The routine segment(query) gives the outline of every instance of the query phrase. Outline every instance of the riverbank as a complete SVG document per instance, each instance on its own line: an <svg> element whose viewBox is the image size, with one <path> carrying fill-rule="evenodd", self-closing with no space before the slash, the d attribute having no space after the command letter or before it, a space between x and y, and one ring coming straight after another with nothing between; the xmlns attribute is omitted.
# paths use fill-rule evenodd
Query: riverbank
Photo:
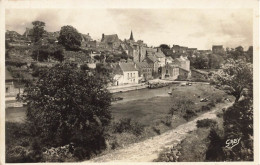
<svg viewBox="0 0 260 165"><path fill-rule="evenodd" d="M117 150L114 151L102 156L94 158L87 162L143 162L150 162L157 158L160 152L164 150L171 147L175 144L176 145L182 140L185 138L187 133L192 131L196 129L196 123L199 119L200 120L208 118L208 119L212 119L216 118L216 114L215 114L217 110L230 106L232 103L228 102L230 103L226 103L220 104L216 107L212 109L212 111L207 112L198 117L193 120L186 123L178 126L177 128L173 129L155 137L152 137L148 139L141 142L135 143L124 148Z"/></svg>

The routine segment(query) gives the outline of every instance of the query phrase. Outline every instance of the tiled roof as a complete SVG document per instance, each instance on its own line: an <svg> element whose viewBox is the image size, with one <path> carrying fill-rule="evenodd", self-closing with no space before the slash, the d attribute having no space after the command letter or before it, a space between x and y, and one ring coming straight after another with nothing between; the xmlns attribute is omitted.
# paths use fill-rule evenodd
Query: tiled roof
<svg viewBox="0 0 260 165"><path fill-rule="evenodd" d="M187 72L189 72L189 71L181 67L178 68L181 69Z"/></svg>
<svg viewBox="0 0 260 165"><path fill-rule="evenodd" d="M122 71L138 71L135 67L134 63L119 63L119 65Z"/></svg>
<svg viewBox="0 0 260 165"><path fill-rule="evenodd" d="M155 52L155 56L158 58L164 58L166 56L162 53L164 52Z"/></svg>
<svg viewBox="0 0 260 165"><path fill-rule="evenodd" d="M111 42L115 42L119 40L118 35L117 34L114 34L110 35L104 35L104 39L103 37L102 42L108 42L106 43Z"/></svg>
<svg viewBox="0 0 260 165"><path fill-rule="evenodd" d="M151 65L146 62L137 62L136 64L138 68L142 68L153 67Z"/></svg>
<svg viewBox="0 0 260 165"><path fill-rule="evenodd" d="M148 55L147 58L151 60L153 62L154 62L158 61L156 57L151 55Z"/></svg>

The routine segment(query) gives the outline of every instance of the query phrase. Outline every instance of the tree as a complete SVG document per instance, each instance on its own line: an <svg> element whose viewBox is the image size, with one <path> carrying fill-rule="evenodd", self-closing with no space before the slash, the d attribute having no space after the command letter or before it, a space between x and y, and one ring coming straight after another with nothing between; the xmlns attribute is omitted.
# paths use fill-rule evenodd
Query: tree
<svg viewBox="0 0 260 165"><path fill-rule="evenodd" d="M80 66L80 69L85 71L90 69L88 65L86 64L84 64Z"/></svg>
<svg viewBox="0 0 260 165"><path fill-rule="evenodd" d="M161 44L159 47L163 49L170 49L170 47L169 46L165 44Z"/></svg>
<svg viewBox="0 0 260 165"><path fill-rule="evenodd" d="M33 26L32 33L35 44L36 43L42 38L45 31L44 29L45 25L45 23L41 21L36 21L32 22Z"/></svg>
<svg viewBox="0 0 260 165"><path fill-rule="evenodd" d="M222 56L214 54L210 54L208 57L209 61L208 63L208 67L212 69L219 69L220 68L222 63L223 63L224 60Z"/></svg>
<svg viewBox="0 0 260 165"><path fill-rule="evenodd" d="M203 69L208 68L209 60L207 56L208 55L202 54L198 54L200 55L195 55L197 56L193 58L193 57L190 58L191 62L191 66L192 66L197 69Z"/></svg>
<svg viewBox="0 0 260 165"><path fill-rule="evenodd" d="M32 53L32 57L34 60L41 61L45 61L49 60L52 56L53 59L58 61L61 62L64 60L64 56L63 47L59 45L53 45L47 44L49 45L42 45L37 47L37 49L34 49Z"/></svg>
<svg viewBox="0 0 260 165"><path fill-rule="evenodd" d="M60 146L73 142L76 147L80 147L83 155L87 156L92 151L100 150L105 147L104 134L104 127L108 125L111 119L111 114L109 107L111 104L111 95L106 88L107 81L95 75L97 73L90 74L68 64L59 64L54 67L47 70L44 74L40 75L37 81L25 88L24 94L25 96L25 100L28 104L27 114L27 118L32 128L32 133L42 138L43 140L48 142L50 146Z"/></svg>
<svg viewBox="0 0 260 165"><path fill-rule="evenodd" d="M66 25L68 26L65 26L61 27L60 34L58 38L58 42L64 46L67 50L79 50L79 48L81 45L81 34L72 26Z"/></svg>
<svg viewBox="0 0 260 165"><path fill-rule="evenodd" d="M246 54L246 58L248 62L253 63L253 46L250 46L247 51Z"/></svg>
<svg viewBox="0 0 260 165"><path fill-rule="evenodd" d="M33 23L32 21L33 27L32 32L32 36L34 44L35 57L37 58L35 58L38 62L39 50L39 49L41 46L42 45L41 40L45 31L44 29L45 25L45 23L41 21L34 21Z"/></svg>
<svg viewBox="0 0 260 165"><path fill-rule="evenodd" d="M247 90L252 91L253 83L253 67L251 63L248 63L242 60L240 60L228 59L227 61L222 68L216 75L216 82L220 84L221 85L227 86L226 91L227 93L232 95L236 98L235 101L236 102L239 100L244 89L249 89Z"/></svg>

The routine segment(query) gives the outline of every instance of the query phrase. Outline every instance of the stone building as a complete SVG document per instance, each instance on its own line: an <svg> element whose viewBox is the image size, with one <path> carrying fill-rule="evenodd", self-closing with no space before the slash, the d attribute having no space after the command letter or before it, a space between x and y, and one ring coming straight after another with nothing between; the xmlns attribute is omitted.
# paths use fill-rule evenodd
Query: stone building
<svg viewBox="0 0 260 165"><path fill-rule="evenodd" d="M136 65L139 72L138 71L139 75L139 78L140 76L142 81L146 81L151 79L153 78L152 74L153 70L153 65L146 62L137 62Z"/></svg>
<svg viewBox="0 0 260 165"><path fill-rule="evenodd" d="M223 49L223 45L214 45L213 44L212 49L213 54L224 54L225 52L224 47Z"/></svg>
<svg viewBox="0 0 260 165"><path fill-rule="evenodd" d="M141 40L135 41L134 38L133 33L131 30L130 36L128 40L124 40L124 41L120 46L120 50L125 52L128 55L132 57L133 57L133 61L136 62L143 62L141 61L145 58L146 52L146 50L147 44L146 44Z"/></svg>
<svg viewBox="0 0 260 165"><path fill-rule="evenodd" d="M117 34L108 35L102 34L102 37L100 45L99 45L101 48L115 50L113 49L118 49L121 43L121 40L119 39Z"/></svg>
<svg viewBox="0 0 260 165"><path fill-rule="evenodd" d="M186 58L182 56L179 57L181 58L178 58L174 59L172 63L168 63L163 67L161 69L161 79L169 79L174 80L179 78L180 79L186 79L190 77L191 76L190 65L190 61Z"/></svg>

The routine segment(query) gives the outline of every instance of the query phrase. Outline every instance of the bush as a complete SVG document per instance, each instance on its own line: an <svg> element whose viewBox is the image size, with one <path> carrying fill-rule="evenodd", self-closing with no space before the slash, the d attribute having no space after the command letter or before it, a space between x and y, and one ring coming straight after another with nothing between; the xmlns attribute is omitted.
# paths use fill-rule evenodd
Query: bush
<svg viewBox="0 0 260 165"><path fill-rule="evenodd" d="M221 103L223 101L221 97L217 97L219 98L216 98L215 102L217 103Z"/></svg>
<svg viewBox="0 0 260 165"><path fill-rule="evenodd" d="M152 128L154 132L156 132L159 136L161 133L160 128L156 127L158 126L153 126Z"/></svg>
<svg viewBox="0 0 260 165"><path fill-rule="evenodd" d="M223 112L218 112L216 115L217 117L222 118L223 116Z"/></svg>
<svg viewBox="0 0 260 165"><path fill-rule="evenodd" d="M164 118L166 119L162 119L161 122L167 126L170 127L172 123L172 116L168 115Z"/></svg>
<svg viewBox="0 0 260 165"><path fill-rule="evenodd" d="M202 113L204 111L209 111L210 109L210 108L207 104L206 106L202 106L201 109Z"/></svg>
<svg viewBox="0 0 260 165"><path fill-rule="evenodd" d="M198 120L197 122L197 126L198 128L207 127L205 128L209 127L213 127L218 123L214 120L210 119L205 119L201 120Z"/></svg>
<svg viewBox="0 0 260 165"><path fill-rule="evenodd" d="M144 126L137 122L133 122L131 118L124 118L119 121L120 122L114 123L113 127L114 131L112 132L116 133L120 133L127 132L132 133L137 136L138 136L142 134L144 130Z"/></svg>
<svg viewBox="0 0 260 165"><path fill-rule="evenodd" d="M211 106L211 108L216 106L214 102L215 101L211 101L208 105L210 108Z"/></svg>
<svg viewBox="0 0 260 165"><path fill-rule="evenodd" d="M185 120L188 120L193 117L197 115L195 111L190 110L186 110L186 112L183 117Z"/></svg>

